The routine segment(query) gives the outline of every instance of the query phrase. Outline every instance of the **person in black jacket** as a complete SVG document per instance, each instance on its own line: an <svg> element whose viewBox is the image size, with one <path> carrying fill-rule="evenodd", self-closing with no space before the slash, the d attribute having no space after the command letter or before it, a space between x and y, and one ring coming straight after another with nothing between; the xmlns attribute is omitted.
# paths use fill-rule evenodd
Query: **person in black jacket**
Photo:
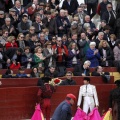
<svg viewBox="0 0 120 120"><path fill-rule="evenodd" d="M66 75L66 79L61 82L60 85L76 85L76 83L72 78L72 72L71 71L67 71Z"/></svg>
<svg viewBox="0 0 120 120"><path fill-rule="evenodd" d="M89 65L90 67L91 62L87 60L88 61L85 61L83 65L75 66L74 73L73 71L74 76L90 76Z"/></svg>
<svg viewBox="0 0 120 120"><path fill-rule="evenodd" d="M5 74L2 75L2 78L14 78L13 73L13 71L9 69L8 69Z"/></svg>

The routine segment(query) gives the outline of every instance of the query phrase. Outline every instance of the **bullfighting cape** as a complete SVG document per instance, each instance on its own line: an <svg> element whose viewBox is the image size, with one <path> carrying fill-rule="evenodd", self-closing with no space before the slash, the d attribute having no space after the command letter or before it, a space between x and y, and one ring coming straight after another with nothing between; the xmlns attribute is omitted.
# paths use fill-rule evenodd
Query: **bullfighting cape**
<svg viewBox="0 0 120 120"><path fill-rule="evenodd" d="M36 109L31 119L32 120L44 120L44 118L42 112L40 108L40 104L39 103L36 107Z"/></svg>
<svg viewBox="0 0 120 120"><path fill-rule="evenodd" d="M108 110L102 118L102 120L112 120L112 115L111 111Z"/></svg>
<svg viewBox="0 0 120 120"><path fill-rule="evenodd" d="M97 108L94 108L93 111L92 111L87 115L83 110L79 109L77 109L77 111L73 119L74 120L102 120L102 119L99 113Z"/></svg>

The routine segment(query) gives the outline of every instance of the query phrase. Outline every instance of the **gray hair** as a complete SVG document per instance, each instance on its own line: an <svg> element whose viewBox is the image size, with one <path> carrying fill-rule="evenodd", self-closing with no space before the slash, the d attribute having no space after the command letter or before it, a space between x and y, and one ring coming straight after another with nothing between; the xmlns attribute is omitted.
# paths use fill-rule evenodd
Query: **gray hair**
<svg viewBox="0 0 120 120"><path fill-rule="evenodd" d="M88 60L87 60L83 63L86 64L90 64L92 63Z"/></svg>
<svg viewBox="0 0 120 120"><path fill-rule="evenodd" d="M4 19L6 20L4 21L10 21L12 20L8 17Z"/></svg>
<svg viewBox="0 0 120 120"><path fill-rule="evenodd" d="M99 36L100 35L104 35L104 33L103 32L99 32L98 35Z"/></svg>

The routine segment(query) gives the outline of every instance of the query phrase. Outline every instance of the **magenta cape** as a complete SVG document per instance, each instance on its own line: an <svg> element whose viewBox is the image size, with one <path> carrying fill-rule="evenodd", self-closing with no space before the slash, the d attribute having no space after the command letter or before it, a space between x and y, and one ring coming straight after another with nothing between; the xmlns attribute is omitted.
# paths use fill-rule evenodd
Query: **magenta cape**
<svg viewBox="0 0 120 120"><path fill-rule="evenodd" d="M83 111L84 110L78 109L73 119L74 120L102 120L102 119L99 113L97 108L94 108L92 112L91 111L88 115Z"/></svg>
<svg viewBox="0 0 120 120"><path fill-rule="evenodd" d="M40 104L39 103L36 107L36 109L31 119L32 120L44 120L42 112L40 108Z"/></svg>

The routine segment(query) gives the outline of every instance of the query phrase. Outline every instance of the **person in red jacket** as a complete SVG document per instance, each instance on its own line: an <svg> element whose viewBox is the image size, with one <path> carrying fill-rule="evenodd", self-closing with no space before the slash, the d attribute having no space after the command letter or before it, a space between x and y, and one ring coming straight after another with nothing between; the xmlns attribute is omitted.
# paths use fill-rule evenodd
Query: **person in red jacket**
<svg viewBox="0 0 120 120"><path fill-rule="evenodd" d="M19 62L16 63L15 59L10 66L10 69L19 69L20 67L21 66Z"/></svg>
<svg viewBox="0 0 120 120"><path fill-rule="evenodd" d="M66 46L62 44L62 40L61 37L58 37L55 45L53 45L53 49L56 55L56 60L57 64L56 62L57 66L61 66L65 65L65 62L68 55L68 50Z"/></svg>
<svg viewBox="0 0 120 120"><path fill-rule="evenodd" d="M55 93L55 89L51 84L50 86L49 81L52 79L48 77L43 77L44 83L44 85L40 87L40 89L38 91L38 103L40 103L42 112L43 112L43 114L46 119L46 120L50 120L51 105L51 97L53 93L54 91Z"/></svg>

